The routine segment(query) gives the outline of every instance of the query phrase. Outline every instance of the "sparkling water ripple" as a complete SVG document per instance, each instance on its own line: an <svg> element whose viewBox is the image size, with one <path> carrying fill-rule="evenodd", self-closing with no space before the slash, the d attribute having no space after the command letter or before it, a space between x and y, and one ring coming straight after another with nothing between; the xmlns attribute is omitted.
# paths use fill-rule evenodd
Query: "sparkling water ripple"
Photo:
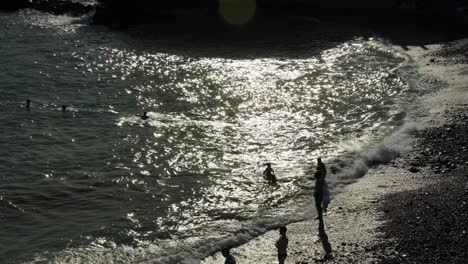
<svg viewBox="0 0 468 264"><path fill-rule="evenodd" d="M110 261L131 263L195 250L216 243L229 235L267 228L280 221L299 219L310 211L311 182L309 171L318 155L328 161L379 141L403 123L407 100L414 90L397 71L405 58L377 39L347 36L348 28L324 24L321 29L304 30L289 43L261 37L246 40L242 37L228 41L223 37L196 35L186 32L182 36L162 35L138 37L140 31L118 32L87 25L84 19L48 15L32 11L23 11L15 14L0 15L0 93L1 178L0 193L1 245L0 256L13 262L50 263L104 263ZM265 162L272 162L279 181L279 186L268 186L261 175ZM23 104L28 97L32 102L31 111L26 111ZM149 119L143 120L138 116L147 111ZM61 112L61 104L67 104L67 112ZM191 38L195 39L189 43L178 40Z"/></svg>

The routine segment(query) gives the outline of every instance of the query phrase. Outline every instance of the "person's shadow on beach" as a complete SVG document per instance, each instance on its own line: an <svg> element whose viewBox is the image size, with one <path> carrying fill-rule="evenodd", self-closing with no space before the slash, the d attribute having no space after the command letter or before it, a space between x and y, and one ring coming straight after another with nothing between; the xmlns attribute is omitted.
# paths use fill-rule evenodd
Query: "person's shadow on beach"
<svg viewBox="0 0 468 264"><path fill-rule="evenodd" d="M330 242L329 244L328 236L325 231L325 226L323 216L323 211L326 210L326 206L324 209L322 206L323 205L324 191L326 171L326 167L321 160L321 158L317 158L317 168L314 176L316 183L314 194L315 205L317 210L317 214L318 214L317 218L319 221L319 225L318 230L319 234L319 238L322 244L325 254L324 259L326 260L331 258L332 250Z"/></svg>
<svg viewBox="0 0 468 264"><path fill-rule="evenodd" d="M328 235L326 234L324 221L322 212L320 212L318 217L319 223L319 229L318 227L320 241L321 241L325 254L324 259L326 260L331 258L332 256L332 249L328 239Z"/></svg>

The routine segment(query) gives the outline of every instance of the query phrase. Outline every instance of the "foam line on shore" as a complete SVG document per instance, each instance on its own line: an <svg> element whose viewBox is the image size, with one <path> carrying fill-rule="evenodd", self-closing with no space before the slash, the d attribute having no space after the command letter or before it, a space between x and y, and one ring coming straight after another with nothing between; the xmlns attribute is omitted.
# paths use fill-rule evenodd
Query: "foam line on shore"
<svg viewBox="0 0 468 264"><path fill-rule="evenodd" d="M261 236L267 232L292 223L306 220L304 219L295 219L291 220L283 218L273 221L270 219L256 221L252 226L243 229L237 233L216 241L210 242L203 246L197 248L191 252L184 251L177 254L150 260L142 263L147 264L170 264L174 263L187 264L196 264L200 263L200 260L212 255L224 248L232 248L237 247L246 243L257 237Z"/></svg>
<svg viewBox="0 0 468 264"><path fill-rule="evenodd" d="M448 86L446 83L434 77L421 73L421 64L413 57L404 51L400 51L400 55L405 58L405 62L393 71L399 71L402 76L410 85L412 90L417 94L416 101L412 101L410 107L405 113L406 116L401 126L384 138L378 143L365 147L358 152L349 154L339 159L331 160L329 163L330 172L327 176L327 181L329 184L332 194L336 194L342 191L344 187L359 180L368 172L370 168L380 165L388 164L412 149L414 138L414 132L423 129L425 126L424 118L429 110L428 106L425 102L430 96ZM431 90L426 87L431 85Z"/></svg>
<svg viewBox="0 0 468 264"><path fill-rule="evenodd" d="M341 168L339 172L331 173L327 178L333 194L337 194L343 191L344 187L359 180L374 166L380 164L386 164L394 160L402 154L411 150L412 142L414 139L412 132L421 128L422 125L411 118L408 118L403 125L386 138L380 143L367 148L358 154ZM273 222L271 219L257 222L249 228L221 240L210 243L197 249L193 252L182 252L178 254L148 261L143 263L150 264L157 264L176 263L193 264L200 263L200 259L204 259L215 254L223 248L235 248L263 235L267 232L292 223L303 221L306 219L295 219L293 220L281 219ZM304 218L312 218L315 216L311 210L305 210L304 214Z"/></svg>
<svg viewBox="0 0 468 264"><path fill-rule="evenodd" d="M403 126L399 128L380 143L371 146L363 150L347 161L334 161L330 167L330 171L335 171L335 173L330 173L327 177L327 181L333 194L341 192L345 186L354 182L365 175L371 167L382 164L388 164L404 153L410 150L414 137L411 133L421 128L421 124L413 120L409 121L406 121ZM337 166L335 163L341 163Z"/></svg>

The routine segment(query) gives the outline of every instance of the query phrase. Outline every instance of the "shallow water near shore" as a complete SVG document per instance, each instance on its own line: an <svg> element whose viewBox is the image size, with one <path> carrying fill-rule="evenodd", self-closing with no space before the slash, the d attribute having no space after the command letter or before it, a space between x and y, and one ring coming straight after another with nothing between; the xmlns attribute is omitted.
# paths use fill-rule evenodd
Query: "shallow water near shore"
<svg viewBox="0 0 468 264"><path fill-rule="evenodd" d="M315 165L314 158L321 155L327 161L340 160L379 142L403 125L406 113L419 95L434 89L427 86L423 92L413 77L404 56L376 38L359 37L362 29L327 23L298 28L293 35L279 23L274 32L252 33L175 32L155 33L144 27L118 32L88 24L90 19L50 15L32 11L23 11L13 14L0 14L0 106L1 178L0 195L2 227L0 256L14 263L103 263L107 262L128 263L152 260L163 263L175 263L200 259L222 245L234 244L286 223L302 219L310 214L310 197L313 184L307 172ZM272 162L279 181L277 186L268 186L261 176L265 162ZM345 178L333 178L332 188L353 179L352 173ZM32 100L31 111L26 111L23 104L28 97ZM148 121L139 117L144 110L148 112ZM62 113L60 107L67 104L67 111Z"/></svg>

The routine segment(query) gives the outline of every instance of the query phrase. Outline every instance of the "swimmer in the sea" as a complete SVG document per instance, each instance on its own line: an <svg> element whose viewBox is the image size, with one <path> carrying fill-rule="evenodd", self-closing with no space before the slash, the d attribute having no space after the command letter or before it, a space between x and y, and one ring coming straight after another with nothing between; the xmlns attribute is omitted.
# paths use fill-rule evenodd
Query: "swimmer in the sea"
<svg viewBox="0 0 468 264"><path fill-rule="evenodd" d="M27 111L30 111L30 106L31 102L30 99L27 99L26 102L26 107Z"/></svg>
<svg viewBox="0 0 468 264"><path fill-rule="evenodd" d="M61 108L62 108L62 112L65 112L67 107L66 105L62 105Z"/></svg>
<svg viewBox="0 0 468 264"><path fill-rule="evenodd" d="M265 178L268 182L268 183L272 184L276 184L276 176L274 175L274 171L271 166L271 163L266 163L267 167L264 171L263 173Z"/></svg>

